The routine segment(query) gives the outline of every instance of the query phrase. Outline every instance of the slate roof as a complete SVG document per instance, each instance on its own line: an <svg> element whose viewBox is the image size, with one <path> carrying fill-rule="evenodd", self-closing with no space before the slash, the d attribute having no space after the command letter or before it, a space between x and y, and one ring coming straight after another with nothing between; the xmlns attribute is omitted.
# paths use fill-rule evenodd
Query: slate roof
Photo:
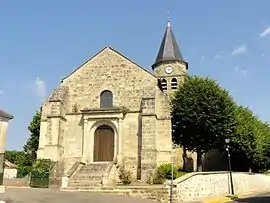
<svg viewBox="0 0 270 203"><path fill-rule="evenodd" d="M4 111L0 109L0 117L9 119L13 119L13 116L10 115Z"/></svg>
<svg viewBox="0 0 270 203"><path fill-rule="evenodd" d="M157 64L166 61L180 61L185 62L181 53L178 45L171 28L170 22L168 21L166 28L165 34L164 34L162 42L155 62L152 66L153 68L154 69Z"/></svg>

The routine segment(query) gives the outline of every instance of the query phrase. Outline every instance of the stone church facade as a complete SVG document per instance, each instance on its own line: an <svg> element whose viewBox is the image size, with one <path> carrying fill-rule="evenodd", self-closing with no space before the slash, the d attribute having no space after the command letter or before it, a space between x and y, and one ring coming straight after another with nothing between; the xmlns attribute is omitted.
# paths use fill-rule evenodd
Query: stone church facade
<svg viewBox="0 0 270 203"><path fill-rule="evenodd" d="M91 173L102 171L100 174L101 182L105 176L112 182L117 181L117 166L123 166L132 173L135 179L145 180L159 164L171 162L172 145L170 105L169 100L170 96L177 88L182 83L188 67L182 56L170 26L169 21L156 59L153 65L153 73L148 71L111 47L106 47L63 79L60 84L50 95L42 107L42 113L38 154L38 158L47 158L61 164L63 170L59 176L74 179L84 172Z"/></svg>

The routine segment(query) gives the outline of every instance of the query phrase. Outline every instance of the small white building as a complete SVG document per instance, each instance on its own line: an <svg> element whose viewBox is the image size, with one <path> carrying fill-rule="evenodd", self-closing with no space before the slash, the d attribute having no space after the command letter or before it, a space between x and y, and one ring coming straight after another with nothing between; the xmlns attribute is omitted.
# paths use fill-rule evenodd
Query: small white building
<svg viewBox="0 0 270 203"><path fill-rule="evenodd" d="M12 179L17 177L17 165L16 165L12 163L6 159L5 160L4 175L4 179Z"/></svg>

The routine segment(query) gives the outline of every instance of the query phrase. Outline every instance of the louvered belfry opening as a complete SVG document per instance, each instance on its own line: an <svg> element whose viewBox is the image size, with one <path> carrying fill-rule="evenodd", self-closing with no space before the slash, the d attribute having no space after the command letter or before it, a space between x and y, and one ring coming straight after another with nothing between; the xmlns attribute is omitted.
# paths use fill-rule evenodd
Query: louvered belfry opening
<svg viewBox="0 0 270 203"><path fill-rule="evenodd" d="M167 92L167 80L163 78L161 81L161 87L163 92Z"/></svg>
<svg viewBox="0 0 270 203"><path fill-rule="evenodd" d="M171 83L171 89L173 90L177 90L178 85L177 84L177 79L176 78L172 78Z"/></svg>

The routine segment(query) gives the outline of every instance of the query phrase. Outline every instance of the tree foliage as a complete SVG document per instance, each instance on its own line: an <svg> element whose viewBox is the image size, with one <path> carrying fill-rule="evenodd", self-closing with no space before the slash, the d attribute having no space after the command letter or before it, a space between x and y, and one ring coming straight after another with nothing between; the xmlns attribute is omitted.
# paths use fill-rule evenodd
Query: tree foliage
<svg viewBox="0 0 270 203"><path fill-rule="evenodd" d="M236 125L235 123L234 114L236 106L234 101L227 91L219 86L215 81L208 78L204 78L195 76L187 77L184 83L176 92L171 101L174 128L173 139L175 143L185 146L188 150L197 152L198 156L198 170L200 170L201 160L201 154L216 148L224 147L224 142L225 138L229 137L234 133Z"/></svg>
<svg viewBox="0 0 270 203"><path fill-rule="evenodd" d="M11 162L17 165L18 169L18 173L17 176L19 177L23 177L28 174L29 174L32 169L33 160L32 159L30 155L25 153L26 152L20 151L12 150L14 151L6 151L5 154L5 158Z"/></svg>
<svg viewBox="0 0 270 203"><path fill-rule="evenodd" d="M247 108L242 106L238 106L235 113L235 117L237 125L236 131L232 139L232 148L233 152L240 153L244 154L251 167L257 171L260 170L264 170L269 169L270 165L269 161L270 141L270 130L268 125L260 120L257 116L254 115L252 111Z"/></svg>
<svg viewBox="0 0 270 203"><path fill-rule="evenodd" d="M26 143L24 146L24 151L28 154L30 155L33 160L36 160L37 152L39 143L40 127L41 111L36 111L36 114L34 115L32 120L28 127L28 131L29 130L31 134Z"/></svg>
<svg viewBox="0 0 270 203"><path fill-rule="evenodd" d="M6 151L5 154L6 159L15 164L18 166L18 175L19 177L27 175L32 169L32 166L35 162L38 148L40 131L40 126L41 112L37 111L33 118L28 127L29 132L30 130L30 135L26 143L23 147L24 151Z"/></svg>
<svg viewBox="0 0 270 203"><path fill-rule="evenodd" d="M201 154L217 148L224 153L225 138L231 138L231 148L233 164L233 168L240 170L246 170L249 166L255 171L264 171L270 169L270 128L268 124L262 121L249 109L245 107L237 105L227 91L219 86L215 81L208 78L193 76L186 79L184 83L176 92L171 101L173 120L173 138L174 142L183 146L188 150L197 152L198 156L198 169L200 169L201 163Z"/></svg>

